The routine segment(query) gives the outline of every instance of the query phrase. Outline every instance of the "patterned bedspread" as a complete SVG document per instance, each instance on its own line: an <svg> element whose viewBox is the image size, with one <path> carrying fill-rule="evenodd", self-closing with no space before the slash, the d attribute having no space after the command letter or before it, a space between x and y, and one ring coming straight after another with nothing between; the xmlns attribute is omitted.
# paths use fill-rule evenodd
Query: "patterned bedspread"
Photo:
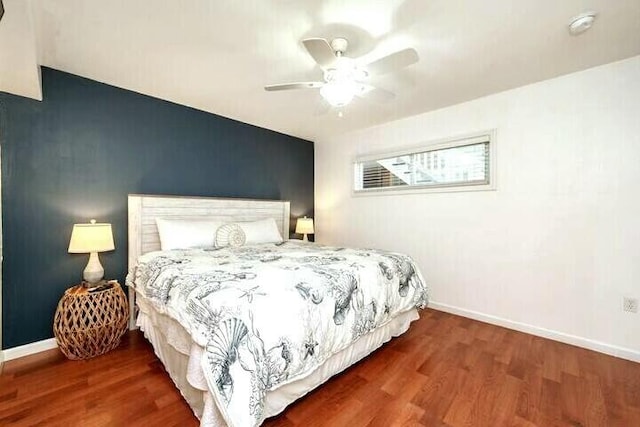
<svg viewBox="0 0 640 427"><path fill-rule="evenodd" d="M203 369L210 389L227 423L235 427L259 425L264 420L263 409L265 392L286 383L307 376L327 359L348 346L359 337L384 324L398 314L427 303L427 287L415 263L406 255L376 250L359 250L290 242L209 250L177 250L144 254L127 278L127 283L146 296L159 312L165 313L176 319L205 350Z"/></svg>

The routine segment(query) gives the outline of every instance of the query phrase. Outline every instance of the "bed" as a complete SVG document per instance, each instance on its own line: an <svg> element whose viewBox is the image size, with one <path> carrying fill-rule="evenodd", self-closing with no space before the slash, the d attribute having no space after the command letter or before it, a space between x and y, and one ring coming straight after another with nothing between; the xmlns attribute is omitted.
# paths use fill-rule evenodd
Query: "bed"
<svg viewBox="0 0 640 427"><path fill-rule="evenodd" d="M426 306L427 289L416 265L405 255L380 251L329 247L289 240L290 202L283 201L141 195L129 195L129 271L127 281L130 303L130 329L140 327L169 375L203 426L253 426L281 412L291 403L407 330L411 322L419 318L416 307ZM162 251L157 224L164 220L186 221L203 219L228 226L224 247L210 247ZM267 221L275 225L282 241L254 244L233 244L233 238L251 239L237 226Z"/></svg>

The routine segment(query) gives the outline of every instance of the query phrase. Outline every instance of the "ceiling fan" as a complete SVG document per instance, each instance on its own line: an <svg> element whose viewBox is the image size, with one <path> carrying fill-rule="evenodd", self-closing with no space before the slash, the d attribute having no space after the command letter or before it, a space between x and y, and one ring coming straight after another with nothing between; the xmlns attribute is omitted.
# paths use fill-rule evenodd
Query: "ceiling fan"
<svg viewBox="0 0 640 427"><path fill-rule="evenodd" d="M273 91L296 89L319 89L323 98L333 107L342 107L351 102L355 96L366 97L378 101L388 101L395 97L394 93L373 86L367 83L369 77L386 73L406 67L417 62L419 58L415 49L411 48L404 49L368 63L361 63L357 60L344 56L348 46L348 41L344 38L335 38L329 42L322 38L310 38L302 41L303 45L311 56L323 70L323 81L301 82L267 85L264 90Z"/></svg>

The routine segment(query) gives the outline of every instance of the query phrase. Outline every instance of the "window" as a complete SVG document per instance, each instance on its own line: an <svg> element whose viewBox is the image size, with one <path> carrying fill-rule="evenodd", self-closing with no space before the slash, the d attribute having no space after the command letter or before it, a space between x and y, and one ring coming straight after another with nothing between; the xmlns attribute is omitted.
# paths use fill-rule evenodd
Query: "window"
<svg viewBox="0 0 640 427"><path fill-rule="evenodd" d="M417 149L359 158L354 164L354 193L364 194L390 190L439 191L461 191L494 189L495 140L494 131L475 135L427 144Z"/></svg>

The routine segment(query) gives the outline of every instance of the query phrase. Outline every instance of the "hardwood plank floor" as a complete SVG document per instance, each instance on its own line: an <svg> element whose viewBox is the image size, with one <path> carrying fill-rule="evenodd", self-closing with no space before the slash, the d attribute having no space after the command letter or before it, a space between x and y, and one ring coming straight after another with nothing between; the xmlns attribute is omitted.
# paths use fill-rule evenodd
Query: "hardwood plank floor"
<svg viewBox="0 0 640 427"><path fill-rule="evenodd" d="M266 421L264 425L272 427L308 426L559 426L640 426L640 364L460 317L427 309L404 336L395 339L370 356L287 408L282 414ZM8 362L0 378L0 425L105 426L198 426L197 421L165 372L149 345L138 331L126 334L120 347L106 355L86 361L68 361L57 349Z"/></svg>

